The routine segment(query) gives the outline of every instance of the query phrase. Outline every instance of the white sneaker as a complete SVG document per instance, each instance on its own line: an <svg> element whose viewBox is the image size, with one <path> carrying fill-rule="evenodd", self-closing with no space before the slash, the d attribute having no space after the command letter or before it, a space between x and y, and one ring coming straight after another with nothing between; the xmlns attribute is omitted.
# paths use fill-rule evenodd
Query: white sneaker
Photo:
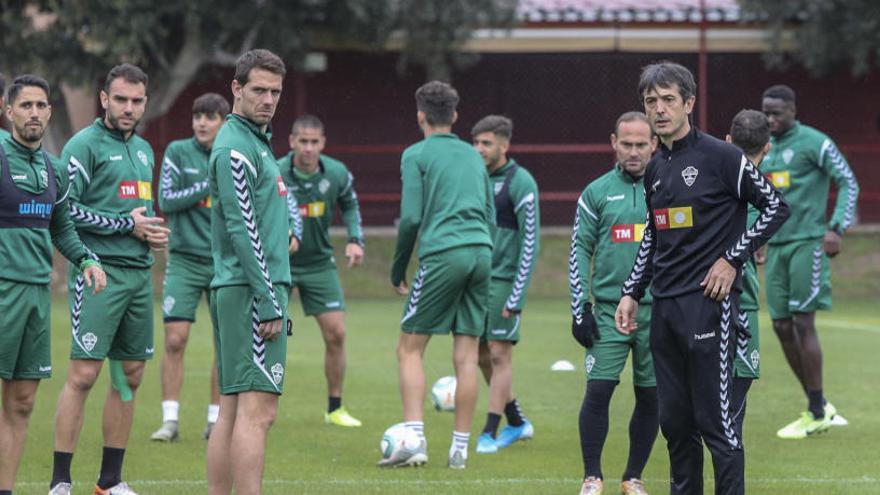
<svg viewBox="0 0 880 495"><path fill-rule="evenodd" d="M72 492L72 488L71 483L64 482L60 482L54 486L49 490L48 495L70 495Z"/></svg>
<svg viewBox="0 0 880 495"><path fill-rule="evenodd" d="M114 486L107 489L102 489L96 486L94 491L94 495L137 495L137 493L130 488L126 482L121 482Z"/></svg>

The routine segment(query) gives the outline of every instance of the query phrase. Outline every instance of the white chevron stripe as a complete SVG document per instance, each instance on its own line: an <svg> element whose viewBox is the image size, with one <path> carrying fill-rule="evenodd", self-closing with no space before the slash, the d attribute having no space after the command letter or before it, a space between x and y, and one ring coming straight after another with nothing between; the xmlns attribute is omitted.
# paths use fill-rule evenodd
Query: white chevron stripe
<svg viewBox="0 0 880 495"><path fill-rule="evenodd" d="M236 195L254 255L257 261L262 276L267 286L269 296L276 314L280 317L283 313L277 299L274 287L270 278L264 255L259 233L249 195L250 195L245 177L244 164L249 162L235 158L239 153L232 149L230 163Z"/></svg>
<svg viewBox="0 0 880 495"><path fill-rule="evenodd" d="M779 205L779 197L765 178L754 166L743 157L744 161L741 166L740 176L744 170L753 185L760 193L764 195L768 202L768 206L762 211L760 216L751 227L744 232L733 246L727 250L725 254L728 258L735 259L741 258L748 250L753 240L762 236L777 214Z"/></svg>
<svg viewBox="0 0 880 495"><path fill-rule="evenodd" d="M256 299L252 300L252 332L254 344L253 345L253 355L252 359L254 363L267 379L274 389L280 393L280 388L276 385L272 376L265 367L265 343L263 338L259 336L259 327L260 323L259 318Z"/></svg>
<svg viewBox="0 0 880 495"><path fill-rule="evenodd" d="M857 196L855 192L858 187L855 177L847 162L834 144L827 138L823 144L821 154L827 152L836 170L846 179L848 190L848 194L843 221L841 228L845 230L851 225L854 219L855 215Z"/></svg>
<svg viewBox="0 0 880 495"><path fill-rule="evenodd" d="M529 277L535 264L536 259L534 246L536 242L536 222L537 224L534 198L534 194L530 193L519 205L525 207L525 224L523 245L523 249L520 260L520 266L510 294L506 302L506 307L511 308L516 308L519 304L525 291Z"/></svg>
<svg viewBox="0 0 880 495"><path fill-rule="evenodd" d="M729 295L721 303L722 310L720 322L719 357L720 378L719 385L719 401L721 413L721 421L725 436L732 449L738 449L740 445L734 424L734 418L730 411L731 401L729 394L732 388L730 381L731 376L729 370L732 370L731 356L729 352L730 332L730 323L732 306Z"/></svg>
<svg viewBox="0 0 880 495"><path fill-rule="evenodd" d="M74 220L116 231L129 231L134 229L134 221L130 218L113 219L84 210L74 204L70 204L70 215Z"/></svg>
<svg viewBox="0 0 880 495"><path fill-rule="evenodd" d="M571 240L569 262L569 285L571 296L571 310L577 324L581 324L583 320L583 304L585 300L584 290L581 284L577 254L577 237L579 232L580 222L580 212L576 211L574 223L572 231Z"/></svg>
<svg viewBox="0 0 880 495"><path fill-rule="evenodd" d="M405 322L416 314L420 297L427 271L426 266L420 266L417 275L410 292L410 297L407 310L401 321L401 324Z"/></svg>
<svg viewBox="0 0 880 495"><path fill-rule="evenodd" d="M653 248L653 236L649 227L652 221L651 216L651 212L649 209L646 215L646 227L643 232L643 236L633 268L630 274L624 284L622 291L623 295L634 295L639 284L643 282Z"/></svg>
<svg viewBox="0 0 880 495"><path fill-rule="evenodd" d="M84 291L84 278L82 275L78 275L75 280L74 291L74 303L71 309L71 329L73 340L82 351L87 355L91 357L92 355L90 351L84 347L80 341L79 333L80 329L80 323Z"/></svg>
<svg viewBox="0 0 880 495"><path fill-rule="evenodd" d="M70 182L73 182L73 179L77 173L82 174L86 182L86 183L90 183L90 177L82 164L75 156L71 155L69 159L68 166L68 173L70 178Z"/></svg>

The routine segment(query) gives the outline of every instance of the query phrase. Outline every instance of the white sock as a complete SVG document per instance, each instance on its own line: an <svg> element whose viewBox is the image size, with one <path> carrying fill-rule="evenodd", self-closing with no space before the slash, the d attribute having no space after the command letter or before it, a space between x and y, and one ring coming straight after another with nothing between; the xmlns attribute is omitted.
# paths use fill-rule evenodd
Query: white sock
<svg viewBox="0 0 880 495"><path fill-rule="evenodd" d="M449 452L449 457L452 457L456 451L460 451L464 459L467 459L467 453L470 434L469 432L464 433L455 431L453 431L452 440L451 446Z"/></svg>
<svg viewBox="0 0 880 495"><path fill-rule="evenodd" d="M220 407L219 404L209 404L207 412L207 421L210 423L216 423L219 415L219 411Z"/></svg>
<svg viewBox="0 0 880 495"><path fill-rule="evenodd" d="M426 441L424 433L424 421L408 421L403 424L408 429L414 431L417 435L420 441Z"/></svg>
<svg viewBox="0 0 880 495"><path fill-rule="evenodd" d="M174 421L179 421L179 401L162 401L163 417L163 422Z"/></svg>

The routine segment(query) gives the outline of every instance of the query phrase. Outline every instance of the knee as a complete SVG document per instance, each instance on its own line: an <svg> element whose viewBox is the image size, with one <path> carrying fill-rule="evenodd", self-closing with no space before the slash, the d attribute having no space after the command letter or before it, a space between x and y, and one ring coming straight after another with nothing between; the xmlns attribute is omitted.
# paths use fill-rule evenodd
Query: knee
<svg viewBox="0 0 880 495"><path fill-rule="evenodd" d="M493 369L500 370L506 370L510 369L511 365L511 354L506 352L503 351L499 352L491 352L491 362Z"/></svg>
<svg viewBox="0 0 880 495"><path fill-rule="evenodd" d="M78 392L85 393L89 392L97 380L100 368L98 367L89 367L72 370L68 376L67 385L74 390Z"/></svg>
<svg viewBox="0 0 880 495"><path fill-rule="evenodd" d="M27 394L19 394L14 397L8 403L4 403L4 410L9 416L17 420L25 420L29 418L33 410L35 401L35 394L25 395Z"/></svg>
<svg viewBox="0 0 880 495"><path fill-rule="evenodd" d="M585 398L585 401L600 407L608 407L615 388L618 382L605 380L592 380L588 382Z"/></svg>
<svg viewBox="0 0 880 495"><path fill-rule="evenodd" d="M179 354L184 351L188 342L188 335L180 332L167 332L165 340L165 351L169 354Z"/></svg>
<svg viewBox="0 0 880 495"><path fill-rule="evenodd" d="M345 341L346 333L344 326L340 325L329 328L324 331L324 340L327 347L342 347Z"/></svg>
<svg viewBox="0 0 880 495"><path fill-rule="evenodd" d="M456 352L453 356L453 363L455 368L458 369L465 367L477 366L479 361L478 354L477 352L472 353L466 352Z"/></svg>
<svg viewBox="0 0 880 495"><path fill-rule="evenodd" d="M793 324L792 320L786 319L784 320L773 320L773 327L775 332L780 340L791 340L793 337Z"/></svg>
<svg viewBox="0 0 880 495"><path fill-rule="evenodd" d="M141 383L145 367L145 363L141 361L135 362L128 362L124 368L125 376L129 387L133 390L137 389Z"/></svg>

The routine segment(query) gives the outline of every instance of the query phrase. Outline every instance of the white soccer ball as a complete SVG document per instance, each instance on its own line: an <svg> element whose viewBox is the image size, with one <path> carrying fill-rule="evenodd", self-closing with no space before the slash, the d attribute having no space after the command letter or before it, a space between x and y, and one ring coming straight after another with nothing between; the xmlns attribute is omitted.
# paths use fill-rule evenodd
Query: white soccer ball
<svg viewBox="0 0 880 495"><path fill-rule="evenodd" d="M434 384L431 391L431 398L435 408L439 411L452 412L455 410L455 405L456 379L454 376L446 376L437 380Z"/></svg>
<svg viewBox="0 0 880 495"><path fill-rule="evenodd" d="M420 441L417 434L411 429L405 427L404 423L398 423L388 428L383 434L380 444L380 449L383 459L387 459L398 456L398 453L403 450L413 451L419 447Z"/></svg>

